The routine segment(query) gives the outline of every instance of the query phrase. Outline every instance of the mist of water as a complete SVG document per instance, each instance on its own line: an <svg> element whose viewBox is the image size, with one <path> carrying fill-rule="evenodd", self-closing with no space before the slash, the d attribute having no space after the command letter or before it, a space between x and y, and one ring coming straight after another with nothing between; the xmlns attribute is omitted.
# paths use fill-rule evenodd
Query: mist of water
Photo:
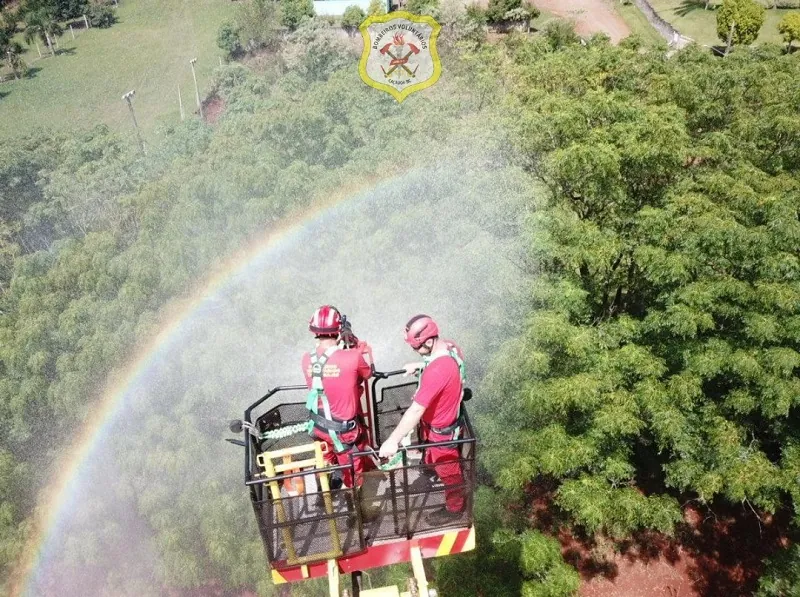
<svg viewBox="0 0 800 597"><path fill-rule="evenodd" d="M357 335L372 345L378 370L394 370L415 357L402 342L402 327L409 317L421 311L436 317L445 335L463 346L473 386L505 336L515 332L516 313L527 281L515 264L521 250L519 229L532 192L524 174L481 156L461 154L399 176L337 206L270 251L268 255L220 290L187 320L165 354L148 371L143 381L130 389L108 439L84 467L67 514L59 522L30 592L35 595L164 595L165 575L184 586L203 585L228 577L245 586L267 566L243 483L242 449L226 443L228 419L239 418L249 404L275 385L301 383L300 356L314 344L306 323L316 306L331 302L350 317ZM469 408L480 408L481 397L478 393Z"/></svg>

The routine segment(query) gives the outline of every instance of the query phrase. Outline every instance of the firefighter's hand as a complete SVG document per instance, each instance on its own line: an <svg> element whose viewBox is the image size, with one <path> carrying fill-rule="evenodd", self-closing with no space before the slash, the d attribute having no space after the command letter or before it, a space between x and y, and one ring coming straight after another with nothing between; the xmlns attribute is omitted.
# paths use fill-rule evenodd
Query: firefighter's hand
<svg viewBox="0 0 800 597"><path fill-rule="evenodd" d="M352 330L348 327L340 332L340 339L348 348L352 348L357 346L359 341L357 337L353 334Z"/></svg>
<svg viewBox="0 0 800 597"><path fill-rule="evenodd" d="M379 453L380 458L390 458L394 456L397 452L399 448L398 443L389 439L383 443L380 448Z"/></svg>
<svg viewBox="0 0 800 597"><path fill-rule="evenodd" d="M411 363L404 366L405 371L404 376L408 376L415 375L419 369L423 368L423 363L419 362L415 363Z"/></svg>

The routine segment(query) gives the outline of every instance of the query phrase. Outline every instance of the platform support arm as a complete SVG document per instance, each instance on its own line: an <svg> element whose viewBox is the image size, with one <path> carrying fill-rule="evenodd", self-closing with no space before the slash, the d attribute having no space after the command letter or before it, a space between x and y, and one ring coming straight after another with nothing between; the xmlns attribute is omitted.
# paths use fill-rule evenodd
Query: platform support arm
<svg viewBox="0 0 800 597"><path fill-rule="evenodd" d="M423 564L423 560L420 547L417 545L413 545L410 552L411 558L411 562L414 575L417 582L417 587L420 595L427 596L428 594L428 584Z"/></svg>
<svg viewBox="0 0 800 597"><path fill-rule="evenodd" d="M339 585L340 575L338 565L336 559L328 559L327 563L329 586L329 591L330 597L340 597L340 592Z"/></svg>

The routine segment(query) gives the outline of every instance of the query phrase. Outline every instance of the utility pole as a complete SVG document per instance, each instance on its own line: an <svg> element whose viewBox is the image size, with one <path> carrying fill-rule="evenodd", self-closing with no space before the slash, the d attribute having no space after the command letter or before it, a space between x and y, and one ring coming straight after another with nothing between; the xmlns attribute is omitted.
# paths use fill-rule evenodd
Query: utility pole
<svg viewBox="0 0 800 597"><path fill-rule="evenodd" d="M180 114L181 121L184 121L185 117L184 110L182 103L182 99L181 95L180 86L178 86L178 95Z"/></svg>
<svg viewBox="0 0 800 597"><path fill-rule="evenodd" d="M144 155L145 151L144 143L140 135L137 122L132 104L131 99L135 94L135 90L131 90L122 96L122 99L126 101L128 105L133 121L134 126L141 150Z"/></svg>
<svg viewBox="0 0 800 597"><path fill-rule="evenodd" d="M196 77L195 68L195 64L198 59L194 58L189 61L190 63L194 82L196 93L196 101L198 109L201 119L203 118L202 106L200 101L199 90Z"/></svg>

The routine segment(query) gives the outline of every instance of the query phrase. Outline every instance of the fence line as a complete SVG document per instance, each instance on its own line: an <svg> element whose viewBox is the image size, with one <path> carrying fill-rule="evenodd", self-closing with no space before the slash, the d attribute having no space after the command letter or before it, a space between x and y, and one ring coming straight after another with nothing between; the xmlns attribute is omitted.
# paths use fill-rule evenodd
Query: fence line
<svg viewBox="0 0 800 597"><path fill-rule="evenodd" d="M633 0L634 4L640 9L650 23L667 42L669 46L677 49L681 49L693 41L693 39L682 35L675 27L661 17L649 3L647 0Z"/></svg>

